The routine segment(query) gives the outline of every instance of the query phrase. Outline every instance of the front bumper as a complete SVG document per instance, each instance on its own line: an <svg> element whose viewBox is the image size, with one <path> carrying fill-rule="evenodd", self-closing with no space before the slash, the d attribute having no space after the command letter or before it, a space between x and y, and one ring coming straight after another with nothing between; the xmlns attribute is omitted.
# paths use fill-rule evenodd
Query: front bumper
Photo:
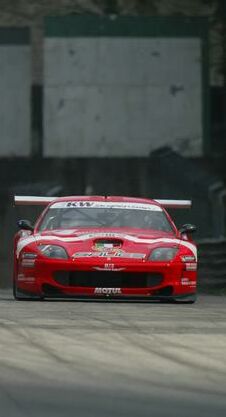
<svg viewBox="0 0 226 417"><path fill-rule="evenodd" d="M92 262L86 259L84 261L64 260L55 260L44 258L37 258L32 265L19 265L16 281L18 289L22 292L47 297L61 297L111 299L127 298L132 299L166 299L180 297L187 297L196 293L196 285L197 275L196 271L187 271L182 262L148 262L136 261L130 262L123 260L115 262L92 259Z"/></svg>

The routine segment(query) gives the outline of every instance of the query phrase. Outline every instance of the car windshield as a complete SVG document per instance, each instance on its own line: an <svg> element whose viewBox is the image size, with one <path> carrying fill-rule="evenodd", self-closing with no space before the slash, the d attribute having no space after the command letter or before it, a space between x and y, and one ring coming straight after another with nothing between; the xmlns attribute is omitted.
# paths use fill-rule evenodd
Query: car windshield
<svg viewBox="0 0 226 417"><path fill-rule="evenodd" d="M150 210L118 208L98 207L86 208L88 207L70 207L58 208L50 207L38 227L39 231L85 227L117 227L124 227L157 230L167 232L174 231L164 212L158 207L158 210Z"/></svg>

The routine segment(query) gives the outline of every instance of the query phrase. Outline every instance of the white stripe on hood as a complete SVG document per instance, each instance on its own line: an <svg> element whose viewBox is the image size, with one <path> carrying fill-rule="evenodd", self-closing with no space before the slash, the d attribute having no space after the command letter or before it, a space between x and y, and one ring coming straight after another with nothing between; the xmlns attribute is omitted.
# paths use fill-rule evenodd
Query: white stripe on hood
<svg viewBox="0 0 226 417"><path fill-rule="evenodd" d="M173 238L141 238L127 234L120 233L102 232L100 233L96 232L94 233L88 233L75 237L66 237L47 235L44 236L40 235L31 236L20 239L18 243L17 248L16 254L18 258L22 249L31 243L35 243L41 241L43 242L56 241L68 243L71 242L71 243L76 242L88 240L94 238L102 238L107 237L118 238L122 238L138 244L142 244L165 243L175 243L183 246L191 250L197 261L197 248L193 243L179 239Z"/></svg>

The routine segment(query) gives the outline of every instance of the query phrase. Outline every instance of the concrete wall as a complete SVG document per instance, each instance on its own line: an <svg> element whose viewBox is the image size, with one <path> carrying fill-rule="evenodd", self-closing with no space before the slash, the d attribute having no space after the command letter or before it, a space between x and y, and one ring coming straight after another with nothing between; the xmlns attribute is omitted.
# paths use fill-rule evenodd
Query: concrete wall
<svg viewBox="0 0 226 417"><path fill-rule="evenodd" d="M42 51L43 45L44 23L44 17L49 16L64 15L72 13L90 13L100 15L111 11L110 5L115 5L112 11L120 15L175 16L181 16L185 17L198 16L204 16L209 18L210 32L209 36L210 44L210 81L211 85L222 85L223 81L223 69L224 63L223 59L224 47L222 24L223 15L219 7L220 2L217 0L210 1L202 0L119 0L112 1L108 0L24 0L17 1L5 0L0 0L0 26L12 26L16 27L25 26L30 27L32 35L32 74L34 83L42 83L43 79L43 56Z"/></svg>
<svg viewBox="0 0 226 417"><path fill-rule="evenodd" d="M29 36L27 29L7 29L9 30L0 29L0 89L1 93L0 106L0 124L1 128L0 139L0 156L29 156L30 152L30 112L31 114L30 105L31 69L31 56L28 36Z"/></svg>
<svg viewBox="0 0 226 417"><path fill-rule="evenodd" d="M102 25L106 25L106 33L113 22L109 19L88 19L75 17L69 20L57 18L56 31L59 25L59 33L48 35L48 21L51 29L52 19L47 20L47 35L45 39L44 80L44 155L48 157L101 157L148 156L151 151L167 144L185 156L200 156L203 152L203 83L202 74L203 66L207 64L203 60L201 37L194 33L193 37L185 37L173 27L174 23L170 18L165 22L161 32L162 21L159 22L160 29L158 34L147 34L142 28L139 34L132 32L120 37L120 29L116 25L135 27L142 24L139 18L125 20L116 17L114 21L115 34L86 36L71 33L73 27L80 25L90 30L89 22L97 32ZM151 18L144 23L151 26L159 24ZM164 36L166 22L170 30L169 37Z"/></svg>
<svg viewBox="0 0 226 417"><path fill-rule="evenodd" d="M24 0L16 1L0 0L0 27L29 27L31 32L31 54L30 58L32 83L35 87L32 91L33 115L39 114L40 116L30 132L30 144L22 142L16 150L17 144L6 145L5 143L0 150L0 156L9 155L15 155L15 150L18 155L28 155L30 151L27 148L32 148L32 155L42 155L42 106L43 64L44 20L45 16L64 16L71 13L80 15L90 13L97 16L102 16L107 13L115 13L121 16L167 16L171 17L178 16L186 18L188 22L191 16L196 17L204 16L208 18L209 28L209 53L210 85L218 88L222 87L224 80L223 70L225 65L224 56L224 43L223 14L219 7L220 3L216 0L209 2L202 0L151 0L147 1L131 0L117 0L113 1L101 0L53 0ZM182 135L183 141L181 141L184 154L192 154L188 148L187 143L187 138ZM9 113L3 115L1 119L8 123L8 125L13 129ZM199 147L199 132L195 131L194 135L190 132L197 144L197 150ZM105 140L105 135L101 133L101 149ZM177 141L174 144L174 149L179 149ZM14 101L15 97L11 97L10 102ZM199 154L196 149L193 154ZM99 153L105 154L103 150ZM22 108L18 104L18 108ZM197 114L199 118L199 110ZM26 114L24 111L22 116Z"/></svg>

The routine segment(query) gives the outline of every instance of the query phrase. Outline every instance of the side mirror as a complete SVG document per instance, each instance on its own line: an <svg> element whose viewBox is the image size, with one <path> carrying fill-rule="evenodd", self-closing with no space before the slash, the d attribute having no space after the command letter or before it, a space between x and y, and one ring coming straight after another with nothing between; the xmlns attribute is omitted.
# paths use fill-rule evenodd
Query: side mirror
<svg viewBox="0 0 226 417"><path fill-rule="evenodd" d="M186 233L194 233L197 229L195 225L189 224L184 224L179 230L179 231L181 234Z"/></svg>
<svg viewBox="0 0 226 417"><path fill-rule="evenodd" d="M17 224L19 228L20 229L24 230L28 230L33 231L34 229L34 228L29 220L19 220L17 223Z"/></svg>

